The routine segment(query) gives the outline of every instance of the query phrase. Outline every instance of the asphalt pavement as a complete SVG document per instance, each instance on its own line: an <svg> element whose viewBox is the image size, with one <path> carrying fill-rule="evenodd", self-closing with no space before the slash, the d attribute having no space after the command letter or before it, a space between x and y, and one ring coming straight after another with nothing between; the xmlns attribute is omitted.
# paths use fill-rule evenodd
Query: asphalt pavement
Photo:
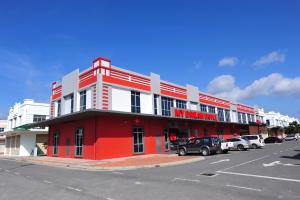
<svg viewBox="0 0 300 200"><path fill-rule="evenodd" d="M275 144L267 145L262 149L251 150L243 152L233 151L228 154L215 155L206 157L201 161L178 166L160 167L148 169L144 169L120 171L101 171L95 172L51 167L6 160L0 160L0 200L13 199L59 199L104 199L108 200L161 199L208 199L212 200L223 199L243 199L247 200L260 199L300 199L300 141L291 141L280 144Z"/></svg>

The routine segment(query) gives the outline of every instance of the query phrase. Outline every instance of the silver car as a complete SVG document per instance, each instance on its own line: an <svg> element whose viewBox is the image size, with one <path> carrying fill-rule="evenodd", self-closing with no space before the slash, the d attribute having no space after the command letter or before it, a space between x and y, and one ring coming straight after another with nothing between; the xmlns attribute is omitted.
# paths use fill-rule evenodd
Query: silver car
<svg viewBox="0 0 300 200"><path fill-rule="evenodd" d="M230 147L230 150L240 150L238 151L247 150L250 146L249 141L246 140L241 138L233 138L229 139L226 141L231 142L233 143L233 147Z"/></svg>

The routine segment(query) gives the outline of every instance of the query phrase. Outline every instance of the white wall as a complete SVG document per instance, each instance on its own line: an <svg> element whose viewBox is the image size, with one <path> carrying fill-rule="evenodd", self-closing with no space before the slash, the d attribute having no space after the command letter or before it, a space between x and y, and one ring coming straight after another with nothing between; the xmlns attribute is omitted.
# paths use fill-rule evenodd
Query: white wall
<svg viewBox="0 0 300 200"><path fill-rule="evenodd" d="M86 109L90 109L92 104L91 89L92 88L90 88L86 90Z"/></svg>
<svg viewBox="0 0 300 200"><path fill-rule="evenodd" d="M111 96L112 106L112 110L117 111L131 112L131 91L119 88L116 88L112 87L111 90Z"/></svg>
<svg viewBox="0 0 300 200"><path fill-rule="evenodd" d="M231 118L231 122L238 122L237 112L233 112L231 109L230 114Z"/></svg>
<svg viewBox="0 0 300 200"><path fill-rule="evenodd" d="M141 93L140 92L140 97L141 109L141 113L149 114L153 114L152 96L151 94Z"/></svg>
<svg viewBox="0 0 300 200"><path fill-rule="evenodd" d="M20 138L20 151L19 155L22 156L30 156L31 152L34 152L36 138L36 134L34 133L24 133L26 134L22 134Z"/></svg>
<svg viewBox="0 0 300 200"><path fill-rule="evenodd" d="M64 104L65 102L64 109L64 114L68 114L71 113L71 101L72 103L71 99L71 95L70 95L66 97L65 98Z"/></svg>
<svg viewBox="0 0 300 200"><path fill-rule="evenodd" d="M197 104L191 102L189 103L190 105L190 110L194 110L197 111L198 109L197 108Z"/></svg>

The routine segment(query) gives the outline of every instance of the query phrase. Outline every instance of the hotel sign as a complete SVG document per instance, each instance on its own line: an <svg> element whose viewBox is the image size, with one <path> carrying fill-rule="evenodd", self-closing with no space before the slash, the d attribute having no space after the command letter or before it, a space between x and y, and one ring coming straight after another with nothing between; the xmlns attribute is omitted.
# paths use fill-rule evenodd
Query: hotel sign
<svg viewBox="0 0 300 200"><path fill-rule="evenodd" d="M182 118L193 119L206 120L217 121L217 115L213 113L209 113L196 111L189 110L179 109L174 108L173 114L174 112L174 117Z"/></svg>

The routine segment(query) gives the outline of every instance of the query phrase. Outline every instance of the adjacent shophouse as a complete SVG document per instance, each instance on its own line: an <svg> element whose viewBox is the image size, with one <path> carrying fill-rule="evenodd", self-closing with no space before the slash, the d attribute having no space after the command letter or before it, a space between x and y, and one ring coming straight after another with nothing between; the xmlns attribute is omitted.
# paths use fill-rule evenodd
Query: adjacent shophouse
<svg viewBox="0 0 300 200"><path fill-rule="evenodd" d="M49 112L50 108L48 103L38 103L31 99L26 99L21 103L16 103L9 111L7 129L0 135L4 135L6 137L5 144L5 149L4 154L7 156L25 156L44 155L47 153L48 133L48 128L43 126L37 127L30 129L23 128L24 125L32 123L37 123L45 120L49 118Z"/></svg>
<svg viewBox="0 0 300 200"><path fill-rule="evenodd" d="M91 67L82 72L77 69L63 77L61 81L53 82L50 109L50 119L35 125L44 126L49 126L48 143L48 156L52 156L91 159L105 159L144 154L161 153L170 150L172 143L191 137L216 136L222 138L228 138L244 134L258 134L258 125L262 125L262 121L257 121L259 117L255 108L242 104L219 98L201 91L197 87L190 85L182 86L162 80L160 75L152 73L148 76L112 66L111 60L99 57L93 61Z"/></svg>
<svg viewBox="0 0 300 200"><path fill-rule="evenodd" d="M299 124L299 120L297 118L291 117L287 115L284 115L278 112L271 111L265 113L265 121L267 125L269 134L271 136L281 137L281 138L285 137L285 128L289 126L289 124L295 121Z"/></svg>
<svg viewBox="0 0 300 200"><path fill-rule="evenodd" d="M3 135L1 135L1 133L3 133L7 127L7 120L0 120L0 150L0 155L3 155L4 154L5 146L5 136Z"/></svg>

